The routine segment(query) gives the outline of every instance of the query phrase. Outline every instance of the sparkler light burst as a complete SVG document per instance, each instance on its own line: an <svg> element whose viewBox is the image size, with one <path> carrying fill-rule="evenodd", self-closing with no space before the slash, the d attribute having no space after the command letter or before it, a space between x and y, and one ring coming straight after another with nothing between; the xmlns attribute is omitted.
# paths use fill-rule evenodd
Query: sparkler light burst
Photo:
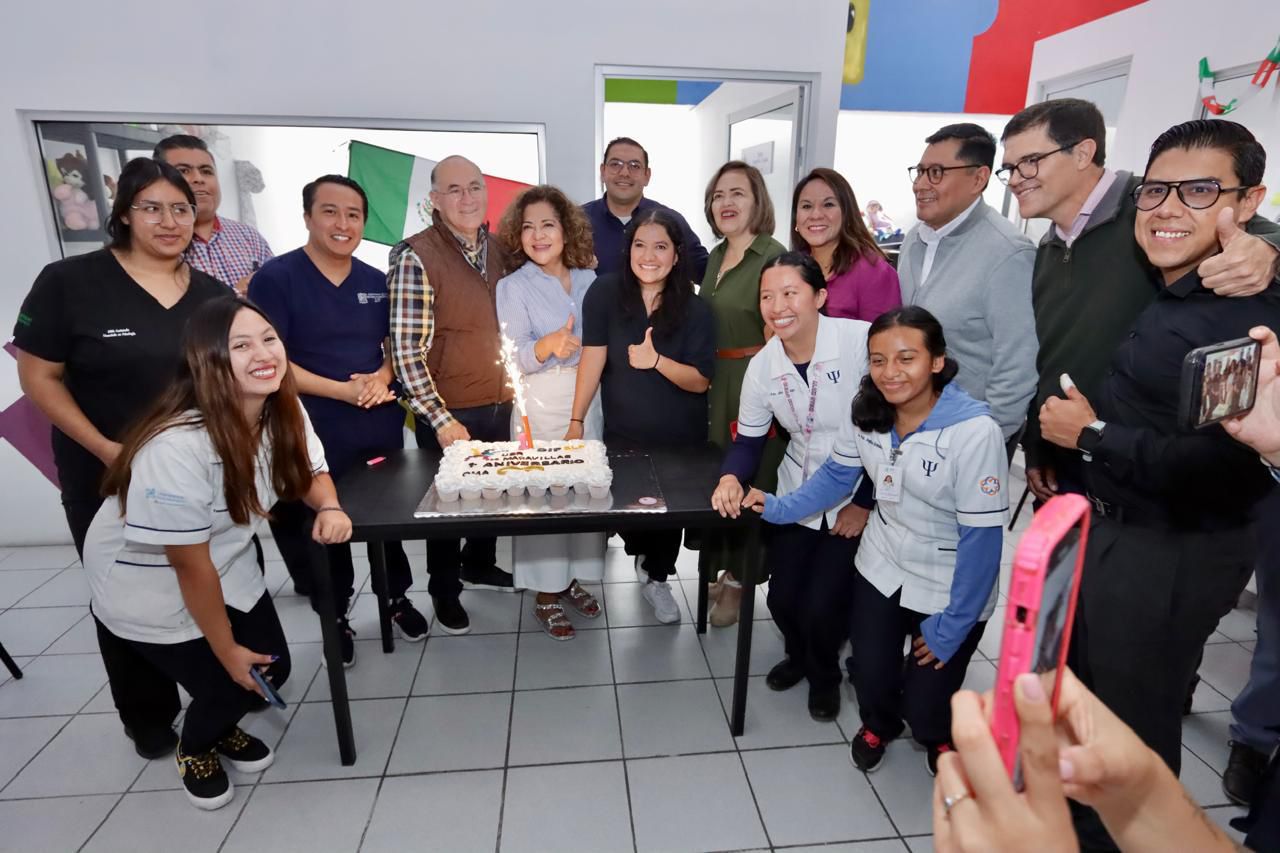
<svg viewBox="0 0 1280 853"><path fill-rule="evenodd" d="M507 386L512 390L515 406L520 416L523 432L519 439L521 447L533 447L533 439L527 414L527 406L524 385L521 379L522 375L518 365L516 344L506 333L506 323L501 323L501 347L499 364L503 366L507 379Z"/></svg>

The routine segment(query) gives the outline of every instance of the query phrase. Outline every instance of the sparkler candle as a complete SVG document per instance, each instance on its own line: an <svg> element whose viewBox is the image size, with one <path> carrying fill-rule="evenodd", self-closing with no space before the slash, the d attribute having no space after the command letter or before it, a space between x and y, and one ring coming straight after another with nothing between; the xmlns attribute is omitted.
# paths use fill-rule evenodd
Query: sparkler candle
<svg viewBox="0 0 1280 853"><path fill-rule="evenodd" d="M513 391L514 402L521 419L522 430L518 440L520 449L528 449L533 447L533 439L527 412L522 375L518 365L516 343L505 334L506 324L501 325L501 359L499 363L504 367L507 378L507 384Z"/></svg>

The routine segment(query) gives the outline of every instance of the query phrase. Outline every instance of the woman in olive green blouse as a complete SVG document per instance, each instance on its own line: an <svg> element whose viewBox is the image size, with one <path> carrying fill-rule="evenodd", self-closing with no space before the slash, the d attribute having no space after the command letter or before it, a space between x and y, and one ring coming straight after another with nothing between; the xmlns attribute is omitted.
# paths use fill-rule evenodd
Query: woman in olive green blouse
<svg viewBox="0 0 1280 853"><path fill-rule="evenodd" d="M709 394L709 434L712 442L724 450L732 440L732 426L737 419L741 386L750 357L761 349L765 341L765 329L759 306L759 282L764 263L786 250L772 235L775 225L774 209L760 171L736 159L723 165L712 178L706 190L704 210L709 226L721 241L711 252L699 293L713 308L717 329L717 362ZM711 589L712 607L709 622L722 628L737 622L741 593L739 578L747 566L761 561L748 559L762 550L756 527L750 535L708 539L701 547L712 548L711 565L717 577ZM785 448L784 441L775 437L768 441L757 487L772 485Z"/></svg>

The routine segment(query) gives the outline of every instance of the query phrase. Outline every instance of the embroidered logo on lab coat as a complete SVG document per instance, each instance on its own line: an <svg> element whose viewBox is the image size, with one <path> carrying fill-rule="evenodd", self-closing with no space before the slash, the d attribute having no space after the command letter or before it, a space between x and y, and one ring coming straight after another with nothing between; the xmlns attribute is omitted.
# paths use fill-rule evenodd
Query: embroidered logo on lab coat
<svg viewBox="0 0 1280 853"><path fill-rule="evenodd" d="M1001 487L999 478L992 476L983 479L980 483L980 489L985 495L992 496L998 494Z"/></svg>

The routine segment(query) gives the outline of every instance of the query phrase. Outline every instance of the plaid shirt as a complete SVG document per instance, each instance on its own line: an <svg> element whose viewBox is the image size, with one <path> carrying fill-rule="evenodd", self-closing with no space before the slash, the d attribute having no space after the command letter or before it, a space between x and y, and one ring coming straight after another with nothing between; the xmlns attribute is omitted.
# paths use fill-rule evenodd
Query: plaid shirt
<svg viewBox="0 0 1280 853"><path fill-rule="evenodd" d="M195 234L185 254L185 260L194 268L210 275L227 285L234 288L237 282L254 272L264 263L272 258L273 254L267 242L255 228L227 218L215 217L213 231L208 241Z"/></svg>
<svg viewBox="0 0 1280 853"><path fill-rule="evenodd" d="M402 241L390 251L388 282L391 304L390 333L393 368L403 387L405 398L414 414L426 418L436 431L455 423L425 364L434 336L434 293L420 259L407 243ZM488 232L482 228L479 234L478 245L472 248L455 234L466 260L483 276L486 267L488 247Z"/></svg>

